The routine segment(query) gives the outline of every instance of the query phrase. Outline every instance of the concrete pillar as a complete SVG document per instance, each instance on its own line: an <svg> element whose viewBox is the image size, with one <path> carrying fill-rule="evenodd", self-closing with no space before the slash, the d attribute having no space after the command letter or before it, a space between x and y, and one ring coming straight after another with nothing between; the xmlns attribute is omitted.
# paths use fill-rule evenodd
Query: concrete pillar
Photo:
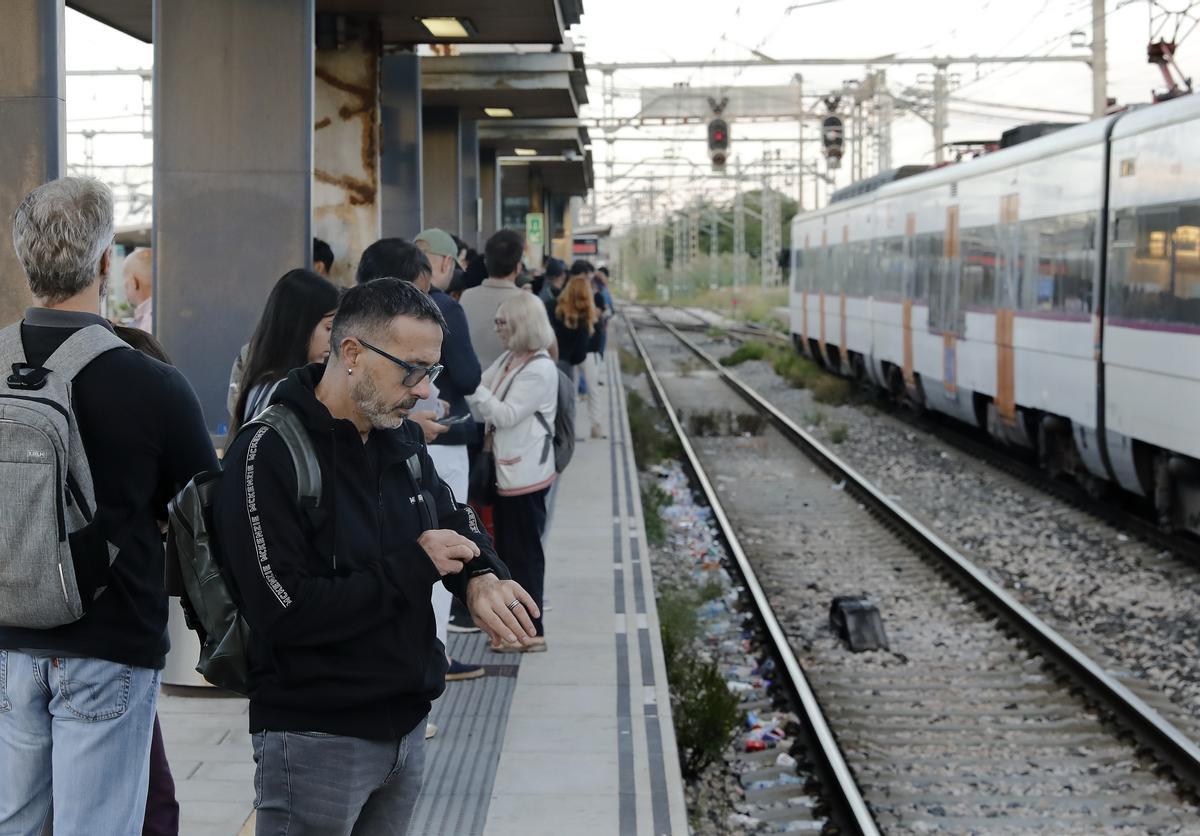
<svg viewBox="0 0 1200 836"><path fill-rule="evenodd" d="M381 60L381 112L380 143L381 147L380 176L382 191L382 237L411 237L424 228L423 217L422 114L420 84L420 59L414 52L385 54Z"/></svg>
<svg viewBox="0 0 1200 836"><path fill-rule="evenodd" d="M343 285L353 285L359 259L364 249L380 237L381 219L379 188L379 50L372 36L364 40L351 41L337 48L317 50L315 57L313 207L314 234L331 244L335 258L331 279Z"/></svg>
<svg viewBox="0 0 1200 836"><path fill-rule="evenodd" d="M154 0L154 233L157 335L198 393L210 429L217 432L228 422L225 405L230 368L240 347L248 341L270 289L287 270L311 265L313 140L314 0L208 0L204 4Z"/></svg>
<svg viewBox="0 0 1200 836"><path fill-rule="evenodd" d="M480 148L480 189L482 204L482 220L479 239L484 242L500 228L501 207L500 174L495 148Z"/></svg>
<svg viewBox="0 0 1200 836"><path fill-rule="evenodd" d="M31 301L27 280L12 248L11 219L19 201L34 187L65 174L65 62L64 8L62 0L0 0L0 17L4 22L4 37L0 52L0 326L19 320Z"/></svg>
<svg viewBox="0 0 1200 836"><path fill-rule="evenodd" d="M423 111L423 201L424 221L425 227L437 227L454 234L458 234L463 212L463 202L461 168L461 119L457 108L440 108L426 107ZM412 230L404 237L412 237L418 230Z"/></svg>
<svg viewBox="0 0 1200 836"><path fill-rule="evenodd" d="M462 214L459 229L460 236L467 244L476 248L480 247L479 234L481 223L480 195L481 191L480 174L480 157L478 123L473 120L463 120L460 124L460 171L462 198Z"/></svg>

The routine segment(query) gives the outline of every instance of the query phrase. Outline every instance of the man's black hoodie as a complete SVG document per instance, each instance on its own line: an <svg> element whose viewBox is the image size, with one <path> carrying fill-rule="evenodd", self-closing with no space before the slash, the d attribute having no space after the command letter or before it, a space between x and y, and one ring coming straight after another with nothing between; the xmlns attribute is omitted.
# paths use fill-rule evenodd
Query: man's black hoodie
<svg viewBox="0 0 1200 836"><path fill-rule="evenodd" d="M417 726L444 688L446 656L436 634L429 594L440 573L416 540L427 527L451 529L473 540L482 552L459 574L443 578L451 592L463 599L468 579L487 572L510 578L471 509L457 505L435 471L417 426L407 422L394 431L372 430L365 445L352 421L334 419L314 394L324 368L318 364L291 372L271 399L296 411L308 430L322 467L322 494L318 509L300 509L293 461L275 431L255 426L240 434L227 452L214 511L215 526L222 556L232 574L250 632L249 657L253 684L250 696L250 730L311 731L373 739L399 739ZM416 487L406 463L414 455L421 466L420 486ZM436 506L436 526L423 509Z"/></svg>

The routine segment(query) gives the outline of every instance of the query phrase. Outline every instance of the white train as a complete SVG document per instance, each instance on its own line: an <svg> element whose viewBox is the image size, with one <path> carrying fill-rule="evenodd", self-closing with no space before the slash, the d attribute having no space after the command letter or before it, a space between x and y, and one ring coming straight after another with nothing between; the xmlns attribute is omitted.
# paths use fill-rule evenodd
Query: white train
<svg viewBox="0 0 1200 836"><path fill-rule="evenodd" d="M1069 473L1096 490L1112 484L1151 500L1163 525L1200 532L1200 96L1189 96L1070 128L966 162L900 179L792 220L791 329L796 347L839 373L869 378L917 404L974 424L1008 443L1034 449L1051 474Z"/></svg>

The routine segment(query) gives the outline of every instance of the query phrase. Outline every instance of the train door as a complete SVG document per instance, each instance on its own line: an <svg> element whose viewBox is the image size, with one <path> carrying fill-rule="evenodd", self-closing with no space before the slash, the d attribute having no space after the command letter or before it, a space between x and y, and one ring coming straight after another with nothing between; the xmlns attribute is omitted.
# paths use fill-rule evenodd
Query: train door
<svg viewBox="0 0 1200 836"><path fill-rule="evenodd" d="M903 379L910 392L916 390L916 382L914 371L914 361L912 315L914 301L919 295L916 285L917 268L916 216L914 212L906 215L901 282L903 305L902 315L903 343Z"/></svg>
<svg viewBox="0 0 1200 836"><path fill-rule="evenodd" d="M965 323L960 301L962 271L959 223L960 214L958 206L947 207L945 231L942 237L942 257L935 262L935 268L930 278L928 323L931 331L942 334L943 340L943 383L947 396L957 396L957 339L962 335Z"/></svg>

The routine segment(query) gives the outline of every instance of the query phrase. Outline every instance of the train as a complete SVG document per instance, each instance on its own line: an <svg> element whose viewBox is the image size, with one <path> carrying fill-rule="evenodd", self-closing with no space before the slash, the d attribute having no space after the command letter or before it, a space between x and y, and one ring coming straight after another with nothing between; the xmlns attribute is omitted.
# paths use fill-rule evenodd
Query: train
<svg viewBox="0 0 1200 836"><path fill-rule="evenodd" d="M941 413L977 427L1003 443L1033 451L1050 476L1073 478L1097 494L1118 488L1144 498L1164 529L1200 532L1200 98L1189 95L1055 131L961 163L923 171L907 168L848 189L826 208L798 215L791 224L789 308L795 348L835 373L871 381L919 409Z"/></svg>

